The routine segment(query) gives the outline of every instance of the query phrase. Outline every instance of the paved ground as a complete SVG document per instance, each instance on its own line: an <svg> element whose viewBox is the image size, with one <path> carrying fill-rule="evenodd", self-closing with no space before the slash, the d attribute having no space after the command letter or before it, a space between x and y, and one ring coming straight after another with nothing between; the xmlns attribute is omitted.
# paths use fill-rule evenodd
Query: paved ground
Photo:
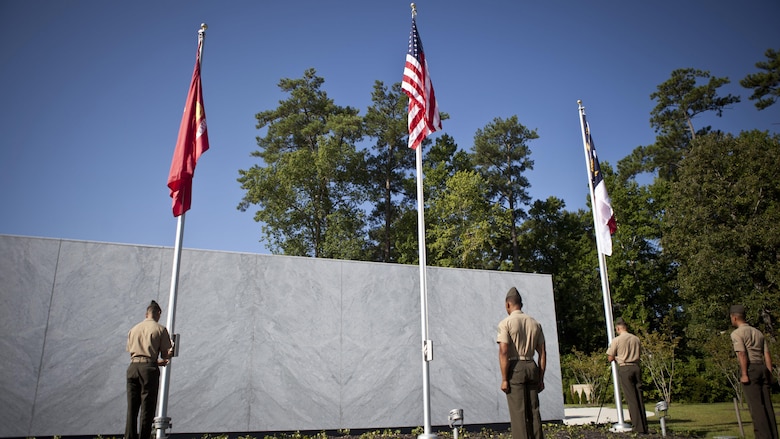
<svg viewBox="0 0 780 439"><path fill-rule="evenodd" d="M595 424L616 423L618 418L616 408L605 407L601 408L597 407L579 407L575 408L564 408L565 413L564 424L569 425L579 425L595 423ZM624 416L624 420L629 419L628 409L623 409ZM648 419L656 414L648 411L647 415Z"/></svg>

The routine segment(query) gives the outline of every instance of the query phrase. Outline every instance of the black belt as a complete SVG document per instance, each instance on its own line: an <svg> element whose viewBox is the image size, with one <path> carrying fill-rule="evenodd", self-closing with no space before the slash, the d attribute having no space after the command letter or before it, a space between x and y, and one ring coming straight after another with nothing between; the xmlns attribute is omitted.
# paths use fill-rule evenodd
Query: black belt
<svg viewBox="0 0 780 439"><path fill-rule="evenodd" d="M515 357L509 358L509 361L533 361L533 357L522 356L519 356Z"/></svg>

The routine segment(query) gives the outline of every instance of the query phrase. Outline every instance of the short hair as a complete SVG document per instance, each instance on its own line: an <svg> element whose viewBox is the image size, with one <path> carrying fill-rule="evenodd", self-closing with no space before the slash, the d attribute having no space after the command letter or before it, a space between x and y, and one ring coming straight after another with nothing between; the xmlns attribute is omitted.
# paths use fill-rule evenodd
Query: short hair
<svg viewBox="0 0 780 439"><path fill-rule="evenodd" d="M737 305L732 305L730 308L730 314L739 316L744 319L745 317L745 309L743 305Z"/></svg>
<svg viewBox="0 0 780 439"><path fill-rule="evenodd" d="M160 313L162 312L161 308L157 302L153 300L152 300L150 304L148 306L146 310L148 313L153 312Z"/></svg>
<svg viewBox="0 0 780 439"><path fill-rule="evenodd" d="M511 287L506 296L506 301L511 303L514 305L520 306L522 309L523 303L522 298L519 292L516 288L517 287Z"/></svg>

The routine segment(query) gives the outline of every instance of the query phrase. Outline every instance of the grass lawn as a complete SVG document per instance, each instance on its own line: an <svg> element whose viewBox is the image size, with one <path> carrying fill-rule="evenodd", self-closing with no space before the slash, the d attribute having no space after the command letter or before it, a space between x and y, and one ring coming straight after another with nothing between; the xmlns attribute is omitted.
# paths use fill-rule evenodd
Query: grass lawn
<svg viewBox="0 0 780 439"><path fill-rule="evenodd" d="M667 432L672 432L676 434L687 434L698 437L730 436L741 437L737 416L733 402L725 403L695 404L672 403L667 411L666 424ZM741 418L745 436L749 438L754 436L751 418L746 403L739 406L739 414ZM648 420L650 430L661 432L660 421L658 417L652 415ZM647 411L654 412L654 405L647 405Z"/></svg>

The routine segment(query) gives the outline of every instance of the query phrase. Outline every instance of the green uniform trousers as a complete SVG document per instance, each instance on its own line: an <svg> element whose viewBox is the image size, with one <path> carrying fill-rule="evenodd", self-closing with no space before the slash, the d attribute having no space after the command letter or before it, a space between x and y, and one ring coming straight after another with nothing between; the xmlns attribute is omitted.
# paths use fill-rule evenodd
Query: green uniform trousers
<svg viewBox="0 0 780 439"><path fill-rule="evenodd" d="M629 412L630 418L634 432L646 434L648 431L648 426L645 408L643 399L641 370L638 364L626 364L619 367L619 375L620 383L624 397L629 407Z"/></svg>
<svg viewBox="0 0 780 439"><path fill-rule="evenodd" d="M510 376L508 380L510 385L510 390L507 394L507 400L510 417L512 439L543 439L543 435L539 405L538 393L540 374L540 370L533 360L519 360L510 364Z"/></svg>
<svg viewBox="0 0 780 439"><path fill-rule="evenodd" d="M771 385L770 374L764 363L750 363L748 366L748 372L749 384L743 384L743 388L753 423L753 427L756 439L778 439L778 434L777 425L771 398L770 389Z"/></svg>
<svg viewBox="0 0 780 439"><path fill-rule="evenodd" d="M127 369L127 413L125 439L150 439L157 401L160 371L156 363L146 362L132 362ZM139 412L140 410L140 437L138 432Z"/></svg>

